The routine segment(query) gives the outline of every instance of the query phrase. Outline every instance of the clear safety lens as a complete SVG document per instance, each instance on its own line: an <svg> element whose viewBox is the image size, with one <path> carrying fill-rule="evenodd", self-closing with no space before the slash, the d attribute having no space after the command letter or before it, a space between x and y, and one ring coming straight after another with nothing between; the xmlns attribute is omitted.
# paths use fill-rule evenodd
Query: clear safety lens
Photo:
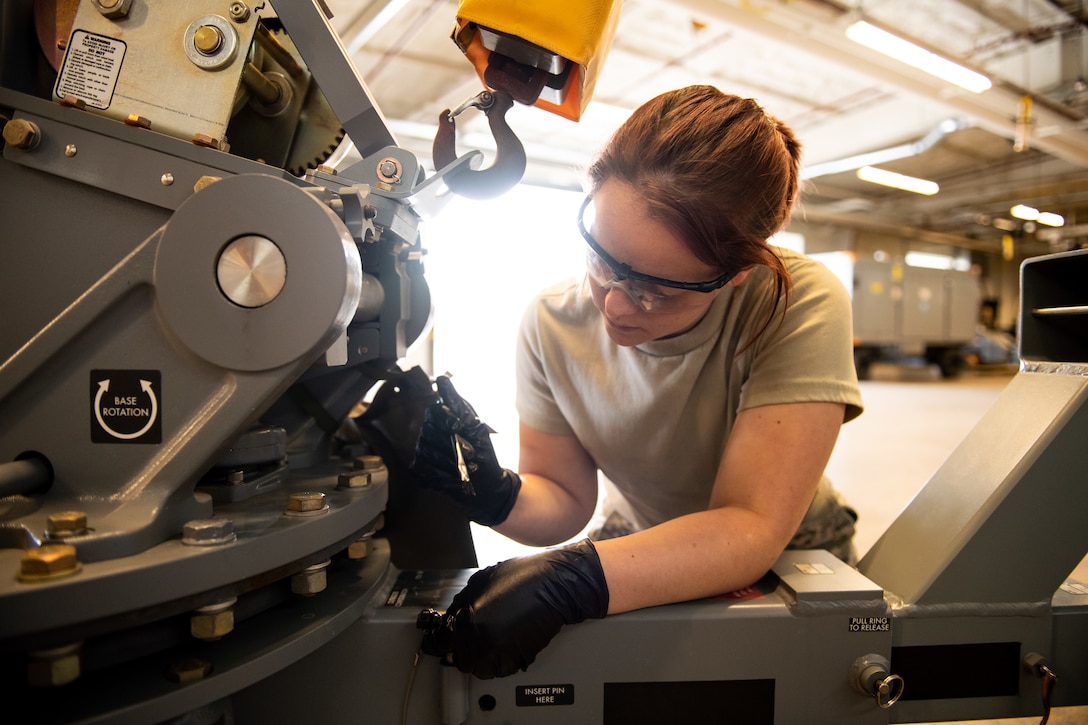
<svg viewBox="0 0 1088 725"><path fill-rule="evenodd" d="M623 290L636 305L647 312L664 312L684 306L681 299L687 296L683 294L665 295L660 293L655 285L629 279L623 280L618 279L613 269L592 249L587 249L586 261L588 273L594 282L606 290L617 287Z"/></svg>

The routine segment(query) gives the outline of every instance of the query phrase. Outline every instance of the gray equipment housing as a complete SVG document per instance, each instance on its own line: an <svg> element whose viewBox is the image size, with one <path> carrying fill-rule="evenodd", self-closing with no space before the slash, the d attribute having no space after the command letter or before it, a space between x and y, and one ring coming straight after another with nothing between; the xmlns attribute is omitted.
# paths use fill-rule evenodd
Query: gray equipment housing
<svg viewBox="0 0 1088 725"><path fill-rule="evenodd" d="M446 605L476 564L466 521L446 500L414 489L403 472L431 381L396 366L426 327L431 307L422 265L421 221L441 209L445 179L479 162L475 151L426 178L417 159L399 149L316 2L272 1L254 10L241 3L79 3L73 31L91 47L114 47L122 29L133 54L177 24L185 40L218 55L207 33L234 38L236 56L207 71L193 49L161 59L160 75L217 73L214 134L147 118L62 93L34 43L35 8L29 0L0 2L0 100L5 142L0 167L0 302L0 663L8 699L41 723L345 722L482 723L606 722L883 723L1040 714L1042 674L1059 673L1053 705L1088 703L1088 602L1083 585L1064 580L1086 550L1083 450L1086 347L1083 252L1033 259L1023 265L1022 369L998 402L855 570L822 551L786 552L761 582L733 595L634 612L564 629L526 673L491 682L472 679L419 652L418 611ZM339 170L316 163L295 174L292 159L307 158L310 134L336 141L346 131L364 159ZM268 112L268 87L247 77L243 58L290 99L279 116ZM327 106L337 123L318 129L310 119ZM178 119L192 99L169 102Z"/></svg>

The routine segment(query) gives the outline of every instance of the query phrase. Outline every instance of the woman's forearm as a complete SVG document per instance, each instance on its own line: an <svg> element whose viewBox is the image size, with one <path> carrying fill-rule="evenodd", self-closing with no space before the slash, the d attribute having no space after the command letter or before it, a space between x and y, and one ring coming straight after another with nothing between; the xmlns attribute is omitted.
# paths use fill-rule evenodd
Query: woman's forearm
<svg viewBox="0 0 1088 725"><path fill-rule="evenodd" d="M609 614L652 606L713 596L737 590L754 583L767 572L781 553L786 543L781 537L773 535L765 520L754 512L740 507L723 507L687 515L634 534L595 543L610 591Z"/></svg>
<svg viewBox="0 0 1088 725"><path fill-rule="evenodd" d="M593 513L596 500L578 499L568 491L547 478L532 474L521 475L522 486L516 503L505 522L493 528L497 531L520 543L533 546L550 546L569 540L585 527Z"/></svg>

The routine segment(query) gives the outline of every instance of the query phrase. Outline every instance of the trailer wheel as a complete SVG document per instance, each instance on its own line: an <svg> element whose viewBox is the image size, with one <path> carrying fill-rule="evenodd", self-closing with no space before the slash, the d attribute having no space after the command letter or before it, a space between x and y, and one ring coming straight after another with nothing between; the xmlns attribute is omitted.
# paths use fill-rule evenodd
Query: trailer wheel
<svg viewBox="0 0 1088 725"><path fill-rule="evenodd" d="M876 352L873 348L863 347L854 347L854 362L858 380L868 380L870 376L870 371L871 365L877 356Z"/></svg>
<svg viewBox="0 0 1088 725"><path fill-rule="evenodd" d="M964 366L964 359L959 347L937 347L935 348L928 348L926 352L926 358L929 362L937 365L943 378L948 379L958 377L962 371Z"/></svg>

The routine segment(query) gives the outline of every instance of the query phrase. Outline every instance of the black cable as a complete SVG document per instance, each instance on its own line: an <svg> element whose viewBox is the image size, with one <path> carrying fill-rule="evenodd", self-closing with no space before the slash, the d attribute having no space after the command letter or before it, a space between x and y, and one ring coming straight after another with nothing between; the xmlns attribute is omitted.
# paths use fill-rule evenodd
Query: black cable
<svg viewBox="0 0 1088 725"><path fill-rule="evenodd" d="M0 498L21 494L28 494L48 489L52 477L51 466L42 458L33 456L27 458L0 464Z"/></svg>

